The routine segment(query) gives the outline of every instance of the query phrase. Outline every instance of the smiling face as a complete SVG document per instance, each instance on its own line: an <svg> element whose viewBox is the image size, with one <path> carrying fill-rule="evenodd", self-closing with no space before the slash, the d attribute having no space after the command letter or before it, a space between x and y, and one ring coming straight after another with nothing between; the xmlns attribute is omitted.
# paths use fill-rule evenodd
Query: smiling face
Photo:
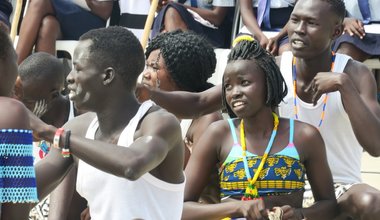
<svg viewBox="0 0 380 220"><path fill-rule="evenodd" d="M160 49L158 49L151 52L147 60L146 61L146 67L143 73L143 77L142 82L145 85L149 87L158 88L165 91L175 91L179 90L176 84L171 77L166 67L165 61L162 56Z"/></svg>
<svg viewBox="0 0 380 220"><path fill-rule="evenodd" d="M314 57L314 56L322 53L327 50L330 50L332 40L340 34L341 28L338 16L333 11L331 8L332 6L327 2L319 0L299 0L295 6L288 23L288 34L293 54L297 57L305 58Z"/></svg>
<svg viewBox="0 0 380 220"><path fill-rule="evenodd" d="M74 102L76 107L82 110L91 110L95 107L94 102L102 96L102 92L103 82L101 74L104 70L97 62L93 61L91 56L90 49L92 42L91 40L84 40L79 42L74 52L73 61L74 59L73 65L74 63L73 69L66 78L70 92L69 97Z"/></svg>
<svg viewBox="0 0 380 220"><path fill-rule="evenodd" d="M257 65L255 61L251 60L238 60L229 62L226 68L223 79L224 81L224 88L226 101L229 106L234 113L240 118L248 117L254 115L264 107L265 107L266 93L266 88L265 75L261 68Z"/></svg>

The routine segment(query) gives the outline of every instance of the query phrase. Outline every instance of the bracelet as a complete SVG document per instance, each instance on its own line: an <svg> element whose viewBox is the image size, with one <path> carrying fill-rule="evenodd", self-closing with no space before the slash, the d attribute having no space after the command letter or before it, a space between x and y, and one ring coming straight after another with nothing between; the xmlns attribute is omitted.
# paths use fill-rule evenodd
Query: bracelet
<svg viewBox="0 0 380 220"><path fill-rule="evenodd" d="M63 128L58 128L55 133L53 140L53 147L59 149L59 144L61 135L63 134L64 130Z"/></svg>
<svg viewBox="0 0 380 220"><path fill-rule="evenodd" d="M71 132L69 129L67 132L66 130L65 138L64 147L63 145L62 151L61 153L64 158L66 158L70 157L71 153L70 152L70 140Z"/></svg>

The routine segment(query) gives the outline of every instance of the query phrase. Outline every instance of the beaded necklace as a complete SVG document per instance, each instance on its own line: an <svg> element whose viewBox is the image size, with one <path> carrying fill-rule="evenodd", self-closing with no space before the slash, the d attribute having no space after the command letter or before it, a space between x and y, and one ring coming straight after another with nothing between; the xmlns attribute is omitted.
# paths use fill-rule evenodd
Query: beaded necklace
<svg viewBox="0 0 380 220"><path fill-rule="evenodd" d="M296 85L297 87L296 72L296 59L294 56L293 58L292 72L293 74L293 91L294 107L294 111L295 119L298 119L298 115L297 100L297 95L296 91L297 91ZM323 101L322 114L321 112L320 120L318 124L318 129L320 128L324 119L326 107L327 103L328 93L326 93L324 98ZM332 52L331 68L330 71L332 72L334 67L335 59L336 56L334 52Z"/></svg>
<svg viewBox="0 0 380 220"><path fill-rule="evenodd" d="M242 200L252 200L256 198L259 198L259 196L257 188L255 184L268 156L273 144L276 135L279 122L278 116L273 111L272 113L274 120L274 127L269 141L258 168L255 173L253 178L251 178L251 176L249 172L247 159L246 154L247 149L246 146L244 127L244 123L243 119L241 120L240 125L240 135L242 151L244 166L247 178L249 182L244 194L242 197Z"/></svg>

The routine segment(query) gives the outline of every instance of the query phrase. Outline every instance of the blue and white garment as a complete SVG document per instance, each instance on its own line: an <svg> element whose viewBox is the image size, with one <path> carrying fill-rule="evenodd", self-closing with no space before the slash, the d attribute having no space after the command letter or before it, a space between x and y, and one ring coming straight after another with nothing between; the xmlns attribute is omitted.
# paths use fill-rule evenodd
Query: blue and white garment
<svg viewBox="0 0 380 220"><path fill-rule="evenodd" d="M15 129L1 129L0 132L0 199L1 203L7 203L11 202L16 203L32 202L30 203L38 202L37 193L35 172L33 164L33 150L32 141L33 139L31 130Z"/></svg>
<svg viewBox="0 0 380 220"><path fill-rule="evenodd" d="M233 7L235 6L235 2L232 0L188 0L183 4L188 5L194 7L207 9L212 10L214 6L221 7Z"/></svg>

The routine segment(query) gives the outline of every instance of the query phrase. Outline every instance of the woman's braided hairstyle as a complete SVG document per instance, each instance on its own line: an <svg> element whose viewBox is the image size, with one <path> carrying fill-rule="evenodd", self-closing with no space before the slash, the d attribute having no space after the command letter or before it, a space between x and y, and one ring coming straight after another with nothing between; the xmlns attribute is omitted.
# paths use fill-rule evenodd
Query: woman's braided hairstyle
<svg viewBox="0 0 380 220"><path fill-rule="evenodd" d="M249 35L241 35L234 40L234 46L228 56L228 63L238 60L253 60L262 70L265 75L266 83L267 95L265 104L273 108L277 107L286 95L288 91L283 77L278 66L277 65L273 56L268 52L260 46L260 44ZM222 89L223 105L225 111L232 117L236 117L236 116L227 104L225 96L224 77L223 78L222 85L223 85Z"/></svg>

